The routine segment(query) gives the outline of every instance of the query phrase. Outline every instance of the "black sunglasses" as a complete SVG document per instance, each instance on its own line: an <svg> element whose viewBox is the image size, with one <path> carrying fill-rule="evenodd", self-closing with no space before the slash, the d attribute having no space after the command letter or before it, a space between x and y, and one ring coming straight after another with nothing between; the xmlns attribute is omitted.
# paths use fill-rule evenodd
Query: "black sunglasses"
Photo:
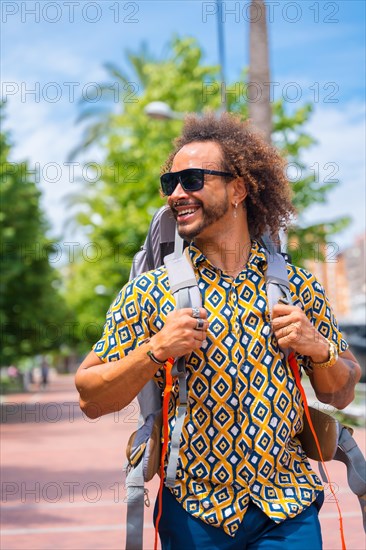
<svg viewBox="0 0 366 550"><path fill-rule="evenodd" d="M175 172L164 173L160 178L162 191L164 195L169 196L173 193L179 182L180 183L185 192L190 192L197 191L202 189L204 185L204 174L214 175L228 177L234 177L231 173L197 168L191 168Z"/></svg>

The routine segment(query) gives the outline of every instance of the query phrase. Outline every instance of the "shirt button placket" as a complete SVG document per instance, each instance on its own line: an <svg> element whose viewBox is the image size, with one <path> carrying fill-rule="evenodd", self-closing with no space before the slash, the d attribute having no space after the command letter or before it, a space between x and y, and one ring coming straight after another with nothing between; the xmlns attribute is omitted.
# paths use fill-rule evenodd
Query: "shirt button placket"
<svg viewBox="0 0 366 550"><path fill-rule="evenodd" d="M237 286L234 284L232 284L230 292L230 305L232 313L231 324L231 330L234 340L232 357L235 364L237 367L237 359L239 355L239 328L240 326L238 320L238 305ZM236 392L238 396L238 379L236 375Z"/></svg>

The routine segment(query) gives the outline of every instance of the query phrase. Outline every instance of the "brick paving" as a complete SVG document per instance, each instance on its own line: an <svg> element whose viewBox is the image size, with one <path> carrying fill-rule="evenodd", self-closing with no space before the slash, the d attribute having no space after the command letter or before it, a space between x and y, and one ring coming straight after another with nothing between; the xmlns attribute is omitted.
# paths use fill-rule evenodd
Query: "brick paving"
<svg viewBox="0 0 366 550"><path fill-rule="evenodd" d="M2 505L0 546L2 550L120 550L124 548L126 507L122 468L125 444L137 418L137 407L133 404L117 414L106 416L94 421L88 419L79 411L72 376L54 377L46 391L6 396L1 407L4 423L1 427L1 473ZM366 546L358 500L349 490L346 480L346 470L342 463L332 461L329 470L343 514L347 550L364 550ZM320 514L323 532L324 550L336 550L341 548L336 507L328 488L325 503ZM152 505L145 509L145 550L152 550L153 544L152 509L158 483L158 478L148 484ZM355 437L365 453L366 444L365 429L356 429ZM308 546L304 540L304 550L308 550Z"/></svg>

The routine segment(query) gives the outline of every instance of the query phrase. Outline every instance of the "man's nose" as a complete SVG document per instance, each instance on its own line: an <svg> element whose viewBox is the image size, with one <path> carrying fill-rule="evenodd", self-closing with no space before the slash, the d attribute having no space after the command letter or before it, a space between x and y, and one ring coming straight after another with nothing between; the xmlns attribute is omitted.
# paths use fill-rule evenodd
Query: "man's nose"
<svg viewBox="0 0 366 550"><path fill-rule="evenodd" d="M178 199L187 198L188 196L187 192L184 190L179 180L178 183L173 192L171 196L171 198L173 201L177 201Z"/></svg>

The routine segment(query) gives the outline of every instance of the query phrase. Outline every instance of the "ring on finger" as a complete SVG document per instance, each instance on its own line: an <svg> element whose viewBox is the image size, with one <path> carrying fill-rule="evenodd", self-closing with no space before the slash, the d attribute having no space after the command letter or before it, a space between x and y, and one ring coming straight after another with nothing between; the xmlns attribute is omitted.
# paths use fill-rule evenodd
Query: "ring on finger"
<svg viewBox="0 0 366 550"><path fill-rule="evenodd" d="M197 323L195 329L198 330L202 330L204 326L204 320L202 319L197 319Z"/></svg>
<svg viewBox="0 0 366 550"><path fill-rule="evenodd" d="M200 309L197 307L192 307L192 317L195 318L199 318L200 316Z"/></svg>

